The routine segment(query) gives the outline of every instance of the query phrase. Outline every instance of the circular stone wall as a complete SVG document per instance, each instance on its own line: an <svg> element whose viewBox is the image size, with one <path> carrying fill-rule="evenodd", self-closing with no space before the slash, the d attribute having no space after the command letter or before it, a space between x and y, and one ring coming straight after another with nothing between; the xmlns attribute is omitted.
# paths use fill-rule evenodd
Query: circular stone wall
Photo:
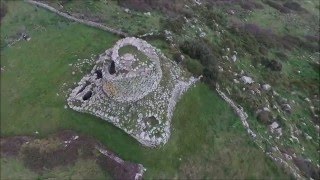
<svg viewBox="0 0 320 180"><path fill-rule="evenodd" d="M103 91L111 98L117 101L122 102L130 102L137 101L156 89L162 77L162 73L158 55L157 54L155 48L143 40L132 37L126 38L119 41L116 44L113 48L111 54L111 60L105 62L103 72ZM136 47L137 53L142 53L146 58L142 60L141 56L137 57L134 53L126 53L120 56L119 49L130 46ZM110 75L110 65L113 60L115 65L115 69L116 73Z"/></svg>

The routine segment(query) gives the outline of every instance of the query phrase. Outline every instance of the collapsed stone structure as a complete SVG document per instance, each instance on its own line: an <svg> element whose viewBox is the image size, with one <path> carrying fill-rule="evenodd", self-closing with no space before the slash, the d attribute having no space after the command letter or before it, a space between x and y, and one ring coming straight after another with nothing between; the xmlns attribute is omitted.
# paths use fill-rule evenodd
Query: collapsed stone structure
<svg viewBox="0 0 320 180"><path fill-rule="evenodd" d="M120 102L130 102L137 101L156 89L162 77L162 73L160 65L159 58L153 47L143 41L139 40L135 38L127 38L117 42L111 52L111 61L106 61L104 67L102 70L104 77L104 82L103 89L106 94L111 97ZM137 50L143 52L145 56L139 58L144 58L144 62L142 59L139 59L132 54L126 53L119 57L119 49L126 46L133 50ZM114 63L115 69L115 74L110 73L111 63ZM130 86L130 88L123 88L125 84Z"/></svg>
<svg viewBox="0 0 320 180"><path fill-rule="evenodd" d="M67 101L70 108L80 112L84 112L92 114L112 123L132 136L145 146L154 147L166 143L170 135L170 130L171 120L175 106L178 100L185 91L198 80L178 67L175 63L167 58L158 50L143 40L132 37L128 37L118 41L112 49L108 49L101 55L90 73L82 78L77 87L73 89Z"/></svg>

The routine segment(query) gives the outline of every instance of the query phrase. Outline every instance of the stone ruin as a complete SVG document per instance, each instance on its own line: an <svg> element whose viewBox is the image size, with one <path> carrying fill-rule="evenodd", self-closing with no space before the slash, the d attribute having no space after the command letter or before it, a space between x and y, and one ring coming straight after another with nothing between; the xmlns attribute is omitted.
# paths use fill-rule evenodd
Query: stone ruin
<svg viewBox="0 0 320 180"><path fill-rule="evenodd" d="M138 40L134 38L126 38L126 39L118 41L112 50L111 55L111 61L106 61L102 72L104 76L103 81L103 89L106 94L116 100L120 102L133 102L143 98L145 96L156 89L162 77L162 72L160 64L159 58L153 47L144 41ZM129 53L125 53L121 56L119 56L119 49L127 46L133 50L137 50L145 53L144 60L138 59L135 55ZM112 62L115 67L115 74L110 73ZM122 88L124 87L131 87L129 88Z"/></svg>
<svg viewBox="0 0 320 180"><path fill-rule="evenodd" d="M80 112L89 113L110 122L136 139L145 146L154 147L165 144L168 140L170 136L170 129L173 112L176 104L178 100L185 91L198 80L183 70L174 62L165 57L160 51L145 41L134 37L128 37L118 41L113 48L107 50L99 56L91 72L83 77L78 84L72 91L67 101L70 108Z"/></svg>

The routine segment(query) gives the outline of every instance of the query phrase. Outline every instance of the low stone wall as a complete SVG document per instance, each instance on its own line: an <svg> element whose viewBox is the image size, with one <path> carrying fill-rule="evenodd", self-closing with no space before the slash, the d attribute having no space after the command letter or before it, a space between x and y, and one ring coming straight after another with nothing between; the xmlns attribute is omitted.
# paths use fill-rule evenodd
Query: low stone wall
<svg viewBox="0 0 320 180"><path fill-rule="evenodd" d="M52 12L56 13L56 14L64 17L70 20L84 24L88 26L89 26L103 30L123 37L127 37L129 35L119 30L114 29L98 23L91 21L80 19L79 19L67 14L68 13L61 12L58 10L44 3L39 2L31 0L25 0L25 2L44 8Z"/></svg>
<svg viewBox="0 0 320 180"><path fill-rule="evenodd" d="M116 69L122 69L121 63L121 59L119 55L119 49L126 46L133 46L137 48L137 50L141 52L148 57L153 66L152 69L148 75L138 75L137 72L131 71L131 73L134 73L135 77L129 77L125 75L111 75L108 71L109 66L106 63L104 69L103 74L105 85L115 90L116 93L109 94L112 91L107 91L104 89L107 95L120 102L133 102L141 99L145 96L154 91L158 86L162 78L162 72L161 67L158 56L154 47L153 47L147 42L143 40L133 37L128 37L118 41L115 45L112 50L111 58L115 63Z"/></svg>
<svg viewBox="0 0 320 180"><path fill-rule="evenodd" d="M151 62L153 66L152 71L156 72L154 62L160 65L159 73L155 77L159 78L159 82L154 90L152 86L153 82L137 81L144 84L141 89L137 87L138 91L151 92L142 98L135 101L128 101L121 102L113 97L108 96L103 89L104 82L112 81L112 77L106 76L108 69L108 62L112 62L112 50L117 53L119 48L109 49L102 53L97 60L95 65L89 74L85 75L78 84L72 91L67 101L70 108L80 112L88 113L98 117L111 123L130 135L146 147L157 147L165 144L170 139L171 121L173 112L177 102L185 91L196 82L199 78L192 77L191 74L185 72L177 64L166 57L159 50L154 47L148 47L145 41L138 41L134 38L128 38L134 41L128 44L124 43L124 45L130 45L132 43L145 44L143 46L137 45L142 52L151 52L151 48L159 60L154 60ZM127 81L123 84L118 86L123 94L129 92L129 100L133 100L130 97L141 97L135 95L130 91L137 91L134 82ZM99 79L95 73L98 69L102 71L103 76ZM90 92L91 98L83 98ZM152 122L147 120L152 117L156 120ZM117 44L119 45L126 41L121 41ZM112 75L116 78L116 73ZM121 82L121 78L118 78L119 82ZM120 58L118 56L113 58Z"/></svg>
<svg viewBox="0 0 320 180"><path fill-rule="evenodd" d="M248 115L246 114L241 106L237 105L221 91L220 92L219 86L220 85L216 84L216 90L222 99L223 99L233 108L236 113L240 118L240 121L241 119L243 125L246 129L249 134L254 138L257 136L250 128L248 123L247 121Z"/></svg>
<svg viewBox="0 0 320 180"><path fill-rule="evenodd" d="M216 84L216 90L220 97L228 103L233 109L238 116L239 116L242 123L245 128L250 136L254 139L253 140L262 151L265 152L265 150L259 142L264 141L268 142L268 140L267 139L263 139L262 137L251 130L247 121L248 116L241 106L236 104L235 102L234 102L221 91L219 87L219 84ZM299 174L299 169L295 166L290 165L285 159L277 146L271 148L273 152L266 152L267 156L268 156L273 160L281 165L285 168L289 170L297 179L302 179L302 178Z"/></svg>

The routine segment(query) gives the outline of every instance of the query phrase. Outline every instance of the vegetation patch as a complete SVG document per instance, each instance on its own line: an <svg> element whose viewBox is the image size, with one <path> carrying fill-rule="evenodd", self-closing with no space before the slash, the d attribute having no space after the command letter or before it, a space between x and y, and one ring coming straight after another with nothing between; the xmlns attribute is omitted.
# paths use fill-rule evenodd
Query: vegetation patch
<svg viewBox="0 0 320 180"><path fill-rule="evenodd" d="M313 177L319 163L319 81L318 34L319 2L314 0L308 1L291 1L299 3L308 13L294 10L297 5L284 4L289 1L273 1L276 5L270 6L261 1L253 1L262 4L264 9L254 8L243 1L188 1L183 8L188 14L184 14L178 19L162 10L147 13L119 7L116 1L97 1L93 2L73 1L63 4L61 11L67 12L77 17L92 18L132 34L144 36L147 41L159 48L170 58L175 53L181 55L179 48L186 41L203 43L214 56L215 65L219 73L217 80L222 91L244 108L248 115L248 124L258 135L254 143L246 133L240 122L226 104L203 84L188 91L177 106L173 119L172 137L165 146L158 149L150 150L142 147L131 138L118 129L96 118L71 111L65 104L65 99L69 88L73 88L79 79L92 68L93 57L112 46L118 38L107 33L82 26L65 20L38 8L26 5L22 2L7 0L8 12L1 22L1 135L36 134L43 136L60 129L73 129L98 139L127 160L144 163L147 169L146 178L161 178L165 179L182 178L261 178L265 177L276 178L288 178L276 164L287 163L285 172L297 172L300 176ZM209 63L202 63L199 56L191 59L192 53L183 52L186 57L176 56L180 65L187 65L189 70L196 74L201 72L204 77L215 78L215 71L210 70ZM20 28L31 37L31 41L17 41L11 47L7 46L16 35ZM173 30L159 22L169 14L177 25ZM261 109L270 111L265 124L257 120L258 112ZM267 65L273 60L277 61L274 65L281 64L281 71L275 71ZM46 1L57 8L61 7L58 1ZM293 154L301 158L301 162L295 163ZM289 9L290 13L279 12L283 7ZM272 157L282 158L271 161L266 155ZM170 1L172 7L181 1ZM293 152L277 151L277 147ZM204 81L210 86L216 82ZM246 24L251 33L244 30ZM257 145L267 153L259 151ZM38 47L48 47L40 51ZM98 73L93 72L98 80Z"/></svg>
<svg viewBox="0 0 320 180"><path fill-rule="evenodd" d="M90 174L97 178L105 178L107 174L110 174L113 179L141 179L144 172L144 169L142 165L124 161L112 152L108 150L98 142L91 138L79 135L71 131L62 131L45 139L41 139L25 136L21 136L6 138L1 138L1 145L15 144L15 147L20 146L16 155L12 156L8 156L11 150L1 148L1 155L2 159L6 159L11 163L18 163L23 162L23 168L29 169L39 176L45 178L50 172L54 176L60 176L60 172L53 173L56 171L68 171L68 168L76 168L86 162L88 162L86 166L98 174L90 173ZM85 178L87 175L81 173L83 177L79 176L78 178ZM74 169L79 173L81 169ZM74 174L71 178L75 178ZM21 145L22 140L24 143ZM9 177L6 173L5 176Z"/></svg>

